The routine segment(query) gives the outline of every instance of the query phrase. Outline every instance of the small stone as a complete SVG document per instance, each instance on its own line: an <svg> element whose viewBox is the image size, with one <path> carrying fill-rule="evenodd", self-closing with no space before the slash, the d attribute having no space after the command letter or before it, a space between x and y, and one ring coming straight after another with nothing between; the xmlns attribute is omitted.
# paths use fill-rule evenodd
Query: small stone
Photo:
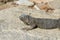
<svg viewBox="0 0 60 40"><path fill-rule="evenodd" d="M27 0L19 0L14 2L17 4L22 5L31 6L35 4Z"/></svg>

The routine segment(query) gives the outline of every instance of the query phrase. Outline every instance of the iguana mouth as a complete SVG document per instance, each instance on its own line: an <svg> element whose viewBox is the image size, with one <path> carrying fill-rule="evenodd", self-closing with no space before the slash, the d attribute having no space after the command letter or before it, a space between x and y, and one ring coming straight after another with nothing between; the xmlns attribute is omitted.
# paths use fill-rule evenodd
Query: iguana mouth
<svg viewBox="0 0 60 40"><path fill-rule="evenodd" d="M30 25L30 23L25 23L26 25Z"/></svg>

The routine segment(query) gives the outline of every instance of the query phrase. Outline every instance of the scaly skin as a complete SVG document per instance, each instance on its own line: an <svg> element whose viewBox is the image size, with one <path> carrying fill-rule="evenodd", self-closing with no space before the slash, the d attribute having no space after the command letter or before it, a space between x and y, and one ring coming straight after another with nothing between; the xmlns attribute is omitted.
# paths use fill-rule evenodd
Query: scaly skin
<svg viewBox="0 0 60 40"><path fill-rule="evenodd" d="M36 28L49 29L57 28L57 26L58 20L56 19L49 19L37 18L32 17L28 15L22 15L18 18L26 24L26 25L30 25L29 29L28 27L22 29L26 30L30 30Z"/></svg>

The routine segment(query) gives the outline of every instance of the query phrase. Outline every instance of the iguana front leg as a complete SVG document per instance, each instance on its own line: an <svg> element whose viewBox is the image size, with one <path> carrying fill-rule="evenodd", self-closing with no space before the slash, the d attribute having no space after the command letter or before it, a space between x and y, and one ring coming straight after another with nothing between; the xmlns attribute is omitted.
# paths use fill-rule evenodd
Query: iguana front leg
<svg viewBox="0 0 60 40"><path fill-rule="evenodd" d="M34 23L33 25L32 25L29 27L22 28L22 30L26 30L26 31L34 29L36 26Z"/></svg>

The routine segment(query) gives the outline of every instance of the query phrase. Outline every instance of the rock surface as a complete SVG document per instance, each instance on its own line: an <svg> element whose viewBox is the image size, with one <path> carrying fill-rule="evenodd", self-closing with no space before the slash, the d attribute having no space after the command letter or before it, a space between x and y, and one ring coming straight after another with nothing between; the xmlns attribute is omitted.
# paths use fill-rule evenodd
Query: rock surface
<svg viewBox="0 0 60 40"><path fill-rule="evenodd" d="M52 6L52 7L56 9L60 9L60 0L55 0L48 3Z"/></svg>
<svg viewBox="0 0 60 40"><path fill-rule="evenodd" d="M31 16L36 17L42 18L46 18L49 19L47 18L52 19L59 19L60 17L60 11L58 9L53 12L55 13L45 13L44 11L40 11L29 9L25 6L21 6L17 7L9 8L8 10L6 9L0 11L0 40L60 40L60 30L56 29L49 29L51 30L42 29L38 28L33 30L28 31L24 31L20 29L24 27L28 27L28 26L24 24L20 19L19 21L19 16L23 13L27 14L32 13Z"/></svg>
<svg viewBox="0 0 60 40"><path fill-rule="evenodd" d="M19 0L15 2L16 4L23 5L30 6L34 5L34 3L29 1L30 0Z"/></svg>

